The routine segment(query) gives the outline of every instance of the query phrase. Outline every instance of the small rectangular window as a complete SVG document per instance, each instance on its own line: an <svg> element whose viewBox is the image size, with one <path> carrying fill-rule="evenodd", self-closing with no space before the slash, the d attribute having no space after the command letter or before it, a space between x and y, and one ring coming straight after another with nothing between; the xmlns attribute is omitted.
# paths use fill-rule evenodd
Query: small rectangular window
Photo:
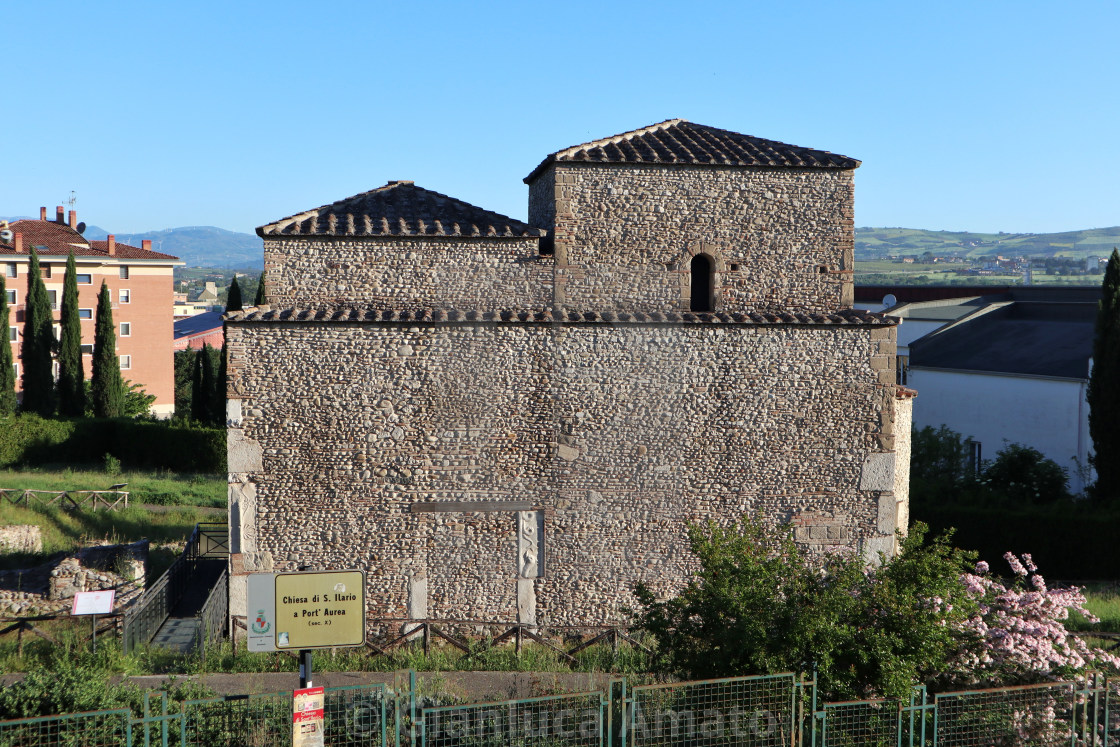
<svg viewBox="0 0 1120 747"><path fill-rule="evenodd" d="M130 290L126 289L121 289L119 292L119 304L126 304L130 303Z"/></svg>
<svg viewBox="0 0 1120 747"><path fill-rule="evenodd" d="M17 297L16 290L12 289L6 289L7 300L8 304L14 306L17 302Z"/></svg>
<svg viewBox="0 0 1120 747"><path fill-rule="evenodd" d="M61 339L61 324L53 324L52 327L55 340L58 341Z"/></svg>
<svg viewBox="0 0 1120 747"><path fill-rule="evenodd" d="M41 274L42 279L50 279L52 276L52 272L50 264L42 264L40 268Z"/></svg>
<svg viewBox="0 0 1120 747"><path fill-rule="evenodd" d="M121 370L127 370L131 369L131 355L121 355L119 357Z"/></svg>
<svg viewBox="0 0 1120 747"><path fill-rule="evenodd" d="M120 325L120 337L127 337L131 336L131 324L128 322L121 322Z"/></svg>
<svg viewBox="0 0 1120 747"><path fill-rule="evenodd" d="M92 355L94 351L94 346L91 344L81 344L81 351L82 355Z"/></svg>
<svg viewBox="0 0 1120 747"><path fill-rule="evenodd" d="M120 279L129 279L129 267L124 265L119 266L119 275Z"/></svg>
<svg viewBox="0 0 1120 747"><path fill-rule="evenodd" d="M10 342L17 342L18 338L18 327L13 326L9 328L9 338Z"/></svg>
<svg viewBox="0 0 1120 747"><path fill-rule="evenodd" d="M47 292L52 310L58 310L59 307L58 302L58 294L57 290L48 290Z"/></svg>
<svg viewBox="0 0 1120 747"><path fill-rule="evenodd" d="M5 275L9 278L14 278L18 277L18 265L15 263L7 263L5 266Z"/></svg>
<svg viewBox="0 0 1120 747"><path fill-rule="evenodd" d="M909 369L908 360L908 356L904 355L899 355L897 358L897 383L900 385L906 385L908 382L908 373Z"/></svg>
<svg viewBox="0 0 1120 747"><path fill-rule="evenodd" d="M78 314L80 319L87 320L93 319L93 309L86 308L84 309L79 309Z"/></svg>
<svg viewBox="0 0 1120 747"><path fill-rule="evenodd" d="M76 276L76 282L79 284L92 284L92 275L89 273L77 273Z"/></svg>
<svg viewBox="0 0 1120 747"><path fill-rule="evenodd" d="M982 448L981 442L968 439L966 442L969 448L969 468L973 473L978 475L983 471Z"/></svg>

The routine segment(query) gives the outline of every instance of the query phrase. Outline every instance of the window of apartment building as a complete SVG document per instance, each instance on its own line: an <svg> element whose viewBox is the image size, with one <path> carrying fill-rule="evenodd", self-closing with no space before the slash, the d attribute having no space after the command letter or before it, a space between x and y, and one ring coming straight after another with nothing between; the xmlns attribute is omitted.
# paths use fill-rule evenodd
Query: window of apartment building
<svg viewBox="0 0 1120 747"><path fill-rule="evenodd" d="M19 376L19 364L17 363L13 363L13 367L14 375L15 378L18 382Z"/></svg>
<svg viewBox="0 0 1120 747"><path fill-rule="evenodd" d="M121 265L119 268L119 275L120 279L129 279L129 267L125 265Z"/></svg>
<svg viewBox="0 0 1120 747"><path fill-rule="evenodd" d="M18 328L14 326L9 327L9 338L10 342L17 342L18 336Z"/></svg>
<svg viewBox="0 0 1120 747"><path fill-rule="evenodd" d="M121 370L127 370L131 369L131 355L121 355L119 357Z"/></svg>
<svg viewBox="0 0 1120 747"><path fill-rule="evenodd" d="M128 322L120 322L120 337L127 337L131 336L131 324Z"/></svg>
<svg viewBox="0 0 1120 747"><path fill-rule="evenodd" d="M57 342L61 340L61 324L53 324L52 327L54 338Z"/></svg>
<svg viewBox="0 0 1120 747"><path fill-rule="evenodd" d="M119 304L130 304L130 290L126 289L120 289L119 294Z"/></svg>
<svg viewBox="0 0 1120 747"><path fill-rule="evenodd" d="M47 292L52 310L58 310L59 307L58 302L58 294L57 290L48 290Z"/></svg>
<svg viewBox="0 0 1120 747"><path fill-rule="evenodd" d="M76 276L76 282L79 284L92 284L92 275L89 273L77 273Z"/></svg>
<svg viewBox="0 0 1120 747"><path fill-rule="evenodd" d="M88 320L93 319L93 309L89 308L81 308L77 311L80 319Z"/></svg>
<svg viewBox="0 0 1120 747"><path fill-rule="evenodd" d="M47 264L42 264L40 267L40 274L43 279L50 279L52 276L52 272L51 265Z"/></svg>
<svg viewBox="0 0 1120 747"><path fill-rule="evenodd" d="M6 292L7 297L7 301L9 305L16 305L17 301L17 295L15 289L7 289Z"/></svg>
<svg viewBox="0 0 1120 747"><path fill-rule="evenodd" d="M83 344L80 346L82 355L92 355L94 351L94 347L93 344Z"/></svg>
<svg viewBox="0 0 1120 747"><path fill-rule="evenodd" d="M15 263L6 263L4 267L4 273L6 277L10 278L14 278L18 277L18 265Z"/></svg>

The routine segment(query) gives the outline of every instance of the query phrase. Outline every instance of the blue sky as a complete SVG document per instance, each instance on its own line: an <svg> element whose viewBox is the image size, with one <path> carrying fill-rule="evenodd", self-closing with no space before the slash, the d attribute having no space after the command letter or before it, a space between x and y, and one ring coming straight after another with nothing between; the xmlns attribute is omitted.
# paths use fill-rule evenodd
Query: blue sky
<svg viewBox="0 0 1120 747"><path fill-rule="evenodd" d="M0 215L31 215L76 193L79 218L120 234L197 224L243 230L401 178L522 219L526 215L527 189L521 180L548 152L674 117L851 156L864 161L856 176L856 225L960 230L1045 232L1120 225L1120 2L1105 2L765 2L386 3L200 2L188 3L13 3L3 10L4 123Z"/></svg>

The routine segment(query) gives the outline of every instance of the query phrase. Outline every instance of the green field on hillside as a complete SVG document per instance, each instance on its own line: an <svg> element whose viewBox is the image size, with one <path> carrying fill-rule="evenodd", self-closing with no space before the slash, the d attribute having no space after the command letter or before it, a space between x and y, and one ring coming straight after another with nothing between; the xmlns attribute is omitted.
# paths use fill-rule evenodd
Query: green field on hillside
<svg viewBox="0 0 1120 747"><path fill-rule="evenodd" d="M894 255L903 256L918 256L928 251L940 256L960 256L974 259L995 254L1008 256L1086 258L1092 256L1107 257L1114 247L1120 247L1120 226L1113 227L1045 234L977 233L973 232L937 231L903 228L856 228L855 233L855 254L857 261Z"/></svg>

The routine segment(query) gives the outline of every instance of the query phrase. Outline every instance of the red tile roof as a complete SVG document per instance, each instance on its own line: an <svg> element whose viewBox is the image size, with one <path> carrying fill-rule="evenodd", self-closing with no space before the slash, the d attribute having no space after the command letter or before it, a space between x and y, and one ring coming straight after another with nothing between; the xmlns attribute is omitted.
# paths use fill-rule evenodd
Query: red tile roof
<svg viewBox="0 0 1120 747"><path fill-rule="evenodd" d="M632 163L719 166L854 169L861 165L859 160L832 153L741 134L680 119L673 119L650 126L570 147L547 156L524 180L528 184L552 162Z"/></svg>
<svg viewBox="0 0 1120 747"><path fill-rule="evenodd" d="M278 220L256 229L258 236L365 236L384 237L535 238L543 236L545 232L514 219L470 204L443 194L415 186L412 181L393 181L384 186L326 205Z"/></svg>
<svg viewBox="0 0 1120 747"><path fill-rule="evenodd" d="M86 257L95 256L108 257L107 240L90 241L69 226L52 221L28 220L17 220L9 225L9 229L22 235L22 255L28 255L33 246L40 256L67 256L71 250L78 256ZM178 260L174 256L143 249L116 241L116 258L140 260ZM0 255L15 255L14 239L10 242L0 242Z"/></svg>

